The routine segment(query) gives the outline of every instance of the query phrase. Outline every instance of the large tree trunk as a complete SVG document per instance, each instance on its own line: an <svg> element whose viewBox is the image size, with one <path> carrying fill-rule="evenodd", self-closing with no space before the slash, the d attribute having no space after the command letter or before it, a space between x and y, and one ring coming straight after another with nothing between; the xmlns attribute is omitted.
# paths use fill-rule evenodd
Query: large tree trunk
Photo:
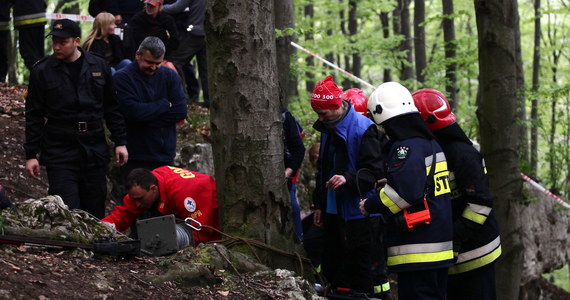
<svg viewBox="0 0 570 300"><path fill-rule="evenodd" d="M277 56L277 63L280 103L282 107L288 107L289 98L292 94L296 94L292 90L297 88L291 85L290 68L290 60L291 56L294 52L294 49L290 43L293 39L293 35L286 32L286 28L295 28L294 17L294 8L292 0L274 0L275 12L275 28L282 31L283 35L277 38L276 42Z"/></svg>
<svg viewBox="0 0 570 300"><path fill-rule="evenodd" d="M533 177L537 178L538 160L538 98L540 69L540 53L541 31L541 15L540 8L541 4L540 0L534 0L534 7L535 19L534 26L535 30L534 35L533 68L532 73L532 89L534 93L533 99L531 101L531 123L530 158L530 172Z"/></svg>
<svg viewBox="0 0 570 300"><path fill-rule="evenodd" d="M518 154L520 138L520 130L519 115L523 77L520 55L520 38L518 9L516 0L474 0L478 32L480 82L479 89L480 105L477 113L481 130L481 146L486 159L491 190L494 195L496 211L501 233L503 253L496 266L497 278L498 299L518 299L523 265L523 240L520 215L523 197Z"/></svg>
<svg viewBox="0 0 570 300"><path fill-rule="evenodd" d="M389 17L387 12L381 12L379 16L382 25L382 29L383 37L386 39L390 37L389 21ZM391 69L387 68L385 68L383 72L383 80L384 82L388 82L392 81L392 74Z"/></svg>
<svg viewBox="0 0 570 300"><path fill-rule="evenodd" d="M414 75L413 68L413 55L411 31L411 24L410 19L409 6L410 0L398 0L398 4L400 16L400 34L404 35L404 40L402 41L400 50L405 53L406 57L405 61L402 62L401 77L401 82L409 79L413 79Z"/></svg>
<svg viewBox="0 0 570 300"><path fill-rule="evenodd" d="M415 7L414 8L414 47L416 74L416 80L420 83L420 87L424 87L423 84L425 81L425 77L423 73L427 65L426 56L425 29L423 24L425 20L425 0L414 0Z"/></svg>
<svg viewBox="0 0 570 300"><path fill-rule="evenodd" d="M445 67L446 71L446 90L451 107L453 111L457 111L458 104L457 83L457 78L456 74L457 68L457 63L455 62L456 56L456 43L454 21L454 16L453 18L454 11L453 0L442 0L443 14L444 15L442 23L444 38L444 43L446 63Z"/></svg>
<svg viewBox="0 0 570 300"><path fill-rule="evenodd" d="M257 240L285 251L293 251L298 245L294 241L290 202L284 178L282 128L278 97L278 81L276 69L276 47L273 11L273 1L258 1L214 0L207 3L206 30L208 49L208 61L211 89L211 122L215 169L219 195L221 229L230 235ZM272 251L258 254L264 262L273 267L281 266L293 269L293 263ZM243 244L244 251L250 248Z"/></svg>
<svg viewBox="0 0 570 300"><path fill-rule="evenodd" d="M315 78L314 74L308 71L305 74L307 78L306 82L305 83L306 90L308 93L312 93L316 84L314 78ZM304 9L304 16L311 20L311 24L314 16L314 6L311 2L311 4L305 6ZM315 64L315 59L311 56L309 56L305 59L308 67L308 69L312 69ZM312 40L313 38L312 34L309 30L306 35L306 40Z"/></svg>

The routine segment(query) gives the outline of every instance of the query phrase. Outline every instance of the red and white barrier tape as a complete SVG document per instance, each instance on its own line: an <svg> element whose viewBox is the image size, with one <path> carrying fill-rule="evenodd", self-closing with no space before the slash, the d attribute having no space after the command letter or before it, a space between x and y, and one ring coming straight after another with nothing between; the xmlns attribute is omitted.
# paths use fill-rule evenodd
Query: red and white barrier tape
<svg viewBox="0 0 570 300"><path fill-rule="evenodd" d="M534 187L539 190L543 192L549 196L554 200L560 204L567 208L570 208L570 204L569 204L551 192L546 188L541 185L526 175L522 173L521 172L521 176Z"/></svg>
<svg viewBox="0 0 570 300"><path fill-rule="evenodd" d="M354 75L336 65L336 64L330 62L316 54L312 52L293 42L289 43L296 48L301 50L314 57L326 64L339 71L356 80L370 88L374 90L376 87Z"/></svg>
<svg viewBox="0 0 570 300"><path fill-rule="evenodd" d="M90 16L79 15L75 14L71 14L53 13L47 13L46 16L49 19L69 19L75 21L87 21L91 22L94 21L94 18Z"/></svg>

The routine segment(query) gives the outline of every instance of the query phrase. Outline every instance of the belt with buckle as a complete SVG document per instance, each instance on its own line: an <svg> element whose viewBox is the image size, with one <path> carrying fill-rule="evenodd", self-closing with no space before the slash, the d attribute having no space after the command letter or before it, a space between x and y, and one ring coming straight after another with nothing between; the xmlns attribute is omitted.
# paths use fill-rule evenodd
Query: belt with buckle
<svg viewBox="0 0 570 300"><path fill-rule="evenodd" d="M76 131L82 133L93 130L98 129L102 127L102 120L88 121L78 121L56 120L51 119L47 121L47 125L52 126L58 128Z"/></svg>

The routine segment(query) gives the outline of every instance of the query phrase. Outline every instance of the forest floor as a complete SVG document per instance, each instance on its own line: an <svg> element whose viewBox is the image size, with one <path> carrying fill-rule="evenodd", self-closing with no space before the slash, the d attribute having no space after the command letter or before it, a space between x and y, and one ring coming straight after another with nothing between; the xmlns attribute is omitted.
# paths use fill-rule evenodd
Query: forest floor
<svg viewBox="0 0 570 300"><path fill-rule="evenodd" d="M168 281L160 284L153 283L152 278L162 275L167 271L165 264L184 263L169 257L136 257L129 259L120 259L110 256L99 256L85 255L85 251L73 251L35 246L24 246L0 244L0 299L285 299L271 291L276 289L272 282L263 282L262 288L248 289L240 279L221 276L216 279L216 284L208 286L188 286L179 280ZM40 180L32 179L25 174L25 162L22 144L24 140L24 101L22 97L26 87L9 85L0 83L0 185L5 187L12 201L16 203L32 198L40 198L47 195L47 180L43 168ZM195 136L207 138L207 128L199 127ZM111 201L108 205L108 211L116 204Z"/></svg>

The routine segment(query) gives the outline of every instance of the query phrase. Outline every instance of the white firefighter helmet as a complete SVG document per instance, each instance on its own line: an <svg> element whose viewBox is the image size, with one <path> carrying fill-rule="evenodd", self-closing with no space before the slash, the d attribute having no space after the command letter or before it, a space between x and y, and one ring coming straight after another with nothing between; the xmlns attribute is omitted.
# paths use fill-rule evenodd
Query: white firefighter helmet
<svg viewBox="0 0 570 300"><path fill-rule="evenodd" d="M396 82L386 82L377 87L369 99L367 108L375 123L380 124L393 117L411 113L419 113L415 105L411 94L407 88Z"/></svg>

